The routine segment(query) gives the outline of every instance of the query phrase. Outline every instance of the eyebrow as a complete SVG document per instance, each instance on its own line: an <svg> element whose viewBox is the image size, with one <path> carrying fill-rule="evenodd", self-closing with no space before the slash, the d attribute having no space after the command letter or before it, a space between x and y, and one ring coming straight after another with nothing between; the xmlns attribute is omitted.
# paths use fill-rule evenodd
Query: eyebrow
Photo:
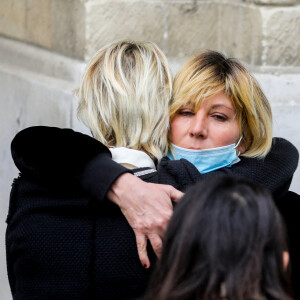
<svg viewBox="0 0 300 300"><path fill-rule="evenodd" d="M210 109L215 109L220 107L224 107L235 112L235 110L234 109L223 104L216 104L212 106L211 105Z"/></svg>
<svg viewBox="0 0 300 300"><path fill-rule="evenodd" d="M183 107L186 106L195 106L195 103L191 102L193 101L188 101L186 104L182 105Z"/></svg>

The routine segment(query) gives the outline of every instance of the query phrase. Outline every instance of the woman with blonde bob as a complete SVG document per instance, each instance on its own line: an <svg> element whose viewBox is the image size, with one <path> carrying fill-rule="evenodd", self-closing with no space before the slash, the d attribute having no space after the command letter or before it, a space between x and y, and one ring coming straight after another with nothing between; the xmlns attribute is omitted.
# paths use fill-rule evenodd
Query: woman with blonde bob
<svg viewBox="0 0 300 300"><path fill-rule="evenodd" d="M208 177L217 176L224 173L248 178L265 186L274 194L277 200L286 197L290 183L298 162L298 153L294 146L285 140L277 138L272 141L271 123L272 117L269 103L255 80L238 61L226 58L218 52L207 51L190 60L179 72L174 81L172 99L170 105L170 127L169 134L170 152L165 146L159 151L153 151L153 145L164 145L159 141L159 134L167 136L167 123L160 131L155 131L162 117L156 118L148 124L148 109L150 118L155 114L163 114L160 110L166 109L164 103L160 109L156 101L149 97L147 98L151 103L135 106L127 104L119 109L116 99L120 102L125 93L133 91L124 82L124 78L134 79L130 83L135 87L131 97L136 100L142 92L164 96L171 85L165 78L166 87L154 88L154 83L137 80L133 76L127 77L118 73L118 57L108 70L115 72L107 72L114 85L99 83L102 73L95 71L98 65L97 60L89 65L79 92L79 114L91 130L95 138L109 147L112 154L113 162L106 147L89 137L73 132L50 128L30 128L18 133L12 144L12 150L15 163L24 174L38 174L42 176L53 177L57 170L79 181L79 185L102 204L111 204L106 197L119 206L136 236L137 250L133 251L146 269L151 265L147 255L147 239L149 239L155 253L159 256L164 232L172 211L172 205L170 199L179 198L180 193L168 186L152 184L161 183L171 185L177 189L183 191L196 182ZM137 159L138 152L158 160L157 169L148 159L141 164ZM64 153L54 151L53 146L58 138L63 143ZM155 135L152 144L144 140L144 131L149 140L151 131L160 133ZM136 167L131 171L115 162ZM129 74L136 64L127 62ZM70 152L76 160L76 169L73 165L74 160L65 154ZM49 160L37 159L39 154L46 155ZM129 131L134 136L135 144L128 135ZM129 153L120 147L132 148ZM143 89L138 88L136 84L143 84ZM44 136L45 144L38 141ZM120 152L125 155L126 160L121 158ZM38 149L36 154L31 148ZM89 76L90 72L96 76ZM132 247L132 236L130 242Z"/></svg>
<svg viewBox="0 0 300 300"><path fill-rule="evenodd" d="M177 75L174 81L173 98L171 103L170 112L171 128L173 121L185 106L191 106L192 110L197 111L207 102L218 95L222 95L230 100L234 111L234 117L238 125L239 133L242 138L242 155L246 157L257 157L262 158L266 156L271 149L272 139L272 114L269 102L254 77L236 59L226 58L220 53L212 51L205 51L187 62ZM171 140L172 138L172 129L171 131Z"/></svg>

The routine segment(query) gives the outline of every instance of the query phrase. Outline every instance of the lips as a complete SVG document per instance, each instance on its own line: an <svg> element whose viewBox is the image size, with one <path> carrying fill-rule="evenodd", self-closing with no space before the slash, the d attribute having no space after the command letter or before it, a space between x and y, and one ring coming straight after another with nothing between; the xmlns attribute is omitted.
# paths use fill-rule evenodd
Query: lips
<svg viewBox="0 0 300 300"><path fill-rule="evenodd" d="M187 148L193 150L201 150L201 148L191 147Z"/></svg>

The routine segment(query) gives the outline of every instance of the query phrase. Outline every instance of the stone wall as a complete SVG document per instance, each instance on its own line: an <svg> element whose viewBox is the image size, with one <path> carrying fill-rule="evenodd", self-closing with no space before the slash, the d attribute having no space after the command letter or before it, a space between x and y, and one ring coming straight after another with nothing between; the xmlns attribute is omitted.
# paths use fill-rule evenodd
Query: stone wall
<svg viewBox="0 0 300 300"><path fill-rule="evenodd" d="M102 46L111 41L126 38L143 40L148 39L156 42L168 56L177 59L185 58L203 48L219 50L236 57L251 65L266 66L300 66L300 2L295 0L199 0L82 0L1 0L0 5L0 34L42 47L74 58L86 60Z"/></svg>
<svg viewBox="0 0 300 300"><path fill-rule="evenodd" d="M0 34L15 39L42 47L69 56L79 58L84 58L85 40L85 27L84 23L85 17L85 1L75 0L0 0Z"/></svg>
<svg viewBox="0 0 300 300"><path fill-rule="evenodd" d="M6 273L4 243L5 219L7 212L10 187L12 180L18 173L12 161L9 146L14 135L23 128L34 125L52 125L62 127L70 127L87 133L76 117L76 102L73 96L73 90L79 83L86 61L102 46L111 41L125 38L154 41L167 53L174 75L186 58L203 48L219 50L242 60L256 75L271 103L274 115L274 134L289 139L300 149L300 54L300 0L132 0L0 0L0 69L0 167L0 232L1 236L0 249L0 299L11 299ZM298 169L294 177L291 189L300 193L300 172Z"/></svg>

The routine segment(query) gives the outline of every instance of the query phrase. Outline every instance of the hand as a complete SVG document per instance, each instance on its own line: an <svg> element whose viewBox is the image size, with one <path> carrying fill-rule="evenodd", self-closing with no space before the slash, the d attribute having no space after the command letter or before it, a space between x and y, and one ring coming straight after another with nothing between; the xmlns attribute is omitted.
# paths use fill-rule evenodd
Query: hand
<svg viewBox="0 0 300 300"><path fill-rule="evenodd" d="M150 241L153 249L156 255L160 257L162 245L162 240L168 223L172 215L173 211L172 200L177 201L182 197L183 193L168 185L149 183L143 181L137 177L126 172L117 179L107 194L108 199L117 204L135 233L139 258L142 264L146 268L150 268L150 262L146 251L147 243L147 237Z"/></svg>

